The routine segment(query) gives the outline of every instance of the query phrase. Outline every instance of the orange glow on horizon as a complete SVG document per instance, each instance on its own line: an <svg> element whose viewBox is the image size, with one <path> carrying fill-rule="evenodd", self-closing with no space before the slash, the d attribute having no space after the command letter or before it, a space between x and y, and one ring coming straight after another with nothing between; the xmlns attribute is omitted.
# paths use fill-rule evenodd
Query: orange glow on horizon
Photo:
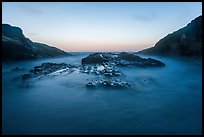
<svg viewBox="0 0 204 137"><path fill-rule="evenodd" d="M129 45L121 44L75 44L69 44L53 42L45 42L49 45L54 46L67 52L109 52L126 51L135 51L135 52L146 48L154 46L154 44L152 44L148 43L144 45L142 44Z"/></svg>

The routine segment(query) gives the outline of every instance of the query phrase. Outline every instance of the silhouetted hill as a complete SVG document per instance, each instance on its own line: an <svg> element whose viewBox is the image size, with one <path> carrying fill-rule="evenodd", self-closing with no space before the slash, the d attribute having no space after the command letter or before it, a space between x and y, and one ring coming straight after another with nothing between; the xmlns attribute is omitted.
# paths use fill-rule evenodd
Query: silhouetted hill
<svg viewBox="0 0 204 137"><path fill-rule="evenodd" d="M202 15L193 20L188 25L183 28L179 29L179 30L167 35L167 36L157 42L154 47L149 48L138 52L138 53L143 54L150 54L161 55L165 55L188 56L202 56Z"/></svg>
<svg viewBox="0 0 204 137"><path fill-rule="evenodd" d="M2 24L2 60L5 61L11 61L23 60L36 59L43 58L58 57L70 55L70 54L64 51L54 47L48 46L48 45L35 42L31 41L30 39L25 37L21 28L12 26L8 24Z"/></svg>

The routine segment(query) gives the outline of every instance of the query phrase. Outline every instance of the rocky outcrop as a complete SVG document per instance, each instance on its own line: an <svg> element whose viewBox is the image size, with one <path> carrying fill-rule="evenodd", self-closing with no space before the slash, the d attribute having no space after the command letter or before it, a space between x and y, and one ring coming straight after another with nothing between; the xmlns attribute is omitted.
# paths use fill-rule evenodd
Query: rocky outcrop
<svg viewBox="0 0 204 137"><path fill-rule="evenodd" d="M165 66L165 64L160 61L151 58L145 59L133 54L131 54L124 52L122 52L118 54L114 53L97 53L91 54L88 56L82 59L82 63L83 65L90 64L104 64L104 63L108 64L112 66L137 66L141 67L156 66Z"/></svg>
<svg viewBox="0 0 204 137"><path fill-rule="evenodd" d="M129 83L125 81L119 80L121 79L112 80L108 80L100 79L102 80L97 80L88 82L86 85L86 87L91 88L101 87L108 88L132 88L133 86Z"/></svg>
<svg viewBox="0 0 204 137"><path fill-rule="evenodd" d="M92 54L91 54L88 56L84 58L82 58L82 64L101 64L107 62L112 61L117 58L118 58L118 54L112 53L94 53Z"/></svg>
<svg viewBox="0 0 204 137"><path fill-rule="evenodd" d="M69 64L63 63L53 63L47 62L40 65L41 66L36 66L32 69L28 72L30 73L24 74L14 79L19 79L26 80L30 78L32 78L40 76L50 75L52 76L59 75L59 74L64 72L68 73L73 71L71 70L76 67Z"/></svg>
<svg viewBox="0 0 204 137"><path fill-rule="evenodd" d="M149 48L138 52L140 54L149 54L156 55L175 56L196 56L201 57L202 55L202 15L193 20L185 27L168 35L157 42L154 47Z"/></svg>
<svg viewBox="0 0 204 137"><path fill-rule="evenodd" d="M41 74L39 75L45 74L49 74L58 70L69 68L73 67L72 66L68 64L64 63L58 63L60 64L54 63L46 62L48 63L43 63L43 64L39 66L35 66L32 70L29 71L35 74Z"/></svg>
<svg viewBox="0 0 204 137"><path fill-rule="evenodd" d="M24 36L23 32L21 28L12 26L8 24L2 24L2 61L11 61L28 60L33 59L46 58L59 57L71 55L66 52L57 48L49 46L48 45L35 42L32 41Z"/></svg>
<svg viewBox="0 0 204 137"><path fill-rule="evenodd" d="M111 64L102 63L102 65L96 65L98 64L90 65L84 65L81 67L80 68L80 72L85 73L92 73L97 75L112 76L121 76L121 74L119 70L114 66L109 65Z"/></svg>

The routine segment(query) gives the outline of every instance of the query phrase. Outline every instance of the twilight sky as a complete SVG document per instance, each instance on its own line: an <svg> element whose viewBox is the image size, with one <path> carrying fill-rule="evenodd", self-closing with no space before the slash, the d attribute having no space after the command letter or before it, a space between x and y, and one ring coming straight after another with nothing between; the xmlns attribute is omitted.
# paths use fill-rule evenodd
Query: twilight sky
<svg viewBox="0 0 204 137"><path fill-rule="evenodd" d="M2 2L2 23L5 23L22 28L24 35L34 41L43 43L60 48L66 51L136 51L153 46L159 40L168 34L173 32L185 26L195 18L200 15L202 15L202 2L143 2L101 2L51 2Z"/></svg>

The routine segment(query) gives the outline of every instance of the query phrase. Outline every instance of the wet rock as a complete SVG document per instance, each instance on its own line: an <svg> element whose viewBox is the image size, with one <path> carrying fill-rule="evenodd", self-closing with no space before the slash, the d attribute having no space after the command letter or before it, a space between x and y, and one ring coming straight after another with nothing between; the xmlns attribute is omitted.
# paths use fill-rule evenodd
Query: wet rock
<svg viewBox="0 0 204 137"><path fill-rule="evenodd" d="M82 64L100 64L104 62L107 62L108 60L104 54L105 53L93 53L95 54L90 54L88 57L84 58L82 58Z"/></svg>
<svg viewBox="0 0 204 137"><path fill-rule="evenodd" d="M96 85L96 83L94 82L89 82L85 85L88 87L95 87Z"/></svg>
<svg viewBox="0 0 204 137"><path fill-rule="evenodd" d="M118 57L121 59L129 61L142 61L144 60L140 57L136 55L127 53L128 52L122 52L118 54Z"/></svg>
<svg viewBox="0 0 204 137"><path fill-rule="evenodd" d="M147 61L148 61L147 65L152 66L165 66L165 64L160 61L157 60L152 58L148 58Z"/></svg>
<svg viewBox="0 0 204 137"><path fill-rule="evenodd" d="M55 76L60 74L64 72L73 72L69 69L74 68L76 67L74 66L69 65L71 64L61 63L53 63L47 62L42 64L39 66L35 66L31 71L30 69L29 73L21 75L21 76L17 78L19 78L23 80L24 80L34 77L47 75L52 76L52 75Z"/></svg>
<svg viewBox="0 0 204 137"><path fill-rule="evenodd" d="M28 79L32 77L32 74L24 74L20 77L23 81L24 80Z"/></svg>
<svg viewBox="0 0 204 137"><path fill-rule="evenodd" d="M142 76L138 76L138 78L137 76L135 80L137 83L138 84L144 87L149 87L154 84L156 84L156 83L155 79L151 78L152 77Z"/></svg>
<svg viewBox="0 0 204 137"><path fill-rule="evenodd" d="M97 80L88 82L86 85L86 87L91 87L91 88L95 87L99 87L114 88L132 88L133 86L129 83L125 81L119 80L121 79L111 80L103 80L103 79L99 81Z"/></svg>
<svg viewBox="0 0 204 137"><path fill-rule="evenodd" d="M44 74L48 74L58 70L68 68L73 66L70 65L65 63L61 63L57 64L58 63L54 63L46 62L48 63L43 63L43 64L39 66L35 66L34 69L30 70L30 72L36 74L41 74L39 75Z"/></svg>
<svg viewBox="0 0 204 137"><path fill-rule="evenodd" d="M103 72L105 76L120 76L121 74L118 70L110 69L103 69L105 70L101 72Z"/></svg>
<svg viewBox="0 0 204 137"><path fill-rule="evenodd" d="M100 65L84 65L80 68L80 72L83 73L89 73L87 74L92 73L97 75L112 76L120 76L121 74L115 67L107 64L104 64Z"/></svg>
<svg viewBox="0 0 204 137"><path fill-rule="evenodd" d="M139 57L138 55L132 54L126 52L122 52L118 54L114 53L97 53L91 54L88 56L84 58L82 58L82 65L89 64L89 65L98 64L103 64L105 63L113 66L117 65L118 66L137 66L141 67L156 66L165 66L165 64L158 60L150 58L147 59Z"/></svg>
<svg viewBox="0 0 204 137"><path fill-rule="evenodd" d="M92 54L91 54L88 56L84 58L82 58L82 64L101 64L107 62L109 62L113 60L118 58L118 54L114 53L94 53Z"/></svg>
<svg viewBox="0 0 204 137"><path fill-rule="evenodd" d="M26 69L23 68L16 67L11 70L12 71L22 71Z"/></svg>

